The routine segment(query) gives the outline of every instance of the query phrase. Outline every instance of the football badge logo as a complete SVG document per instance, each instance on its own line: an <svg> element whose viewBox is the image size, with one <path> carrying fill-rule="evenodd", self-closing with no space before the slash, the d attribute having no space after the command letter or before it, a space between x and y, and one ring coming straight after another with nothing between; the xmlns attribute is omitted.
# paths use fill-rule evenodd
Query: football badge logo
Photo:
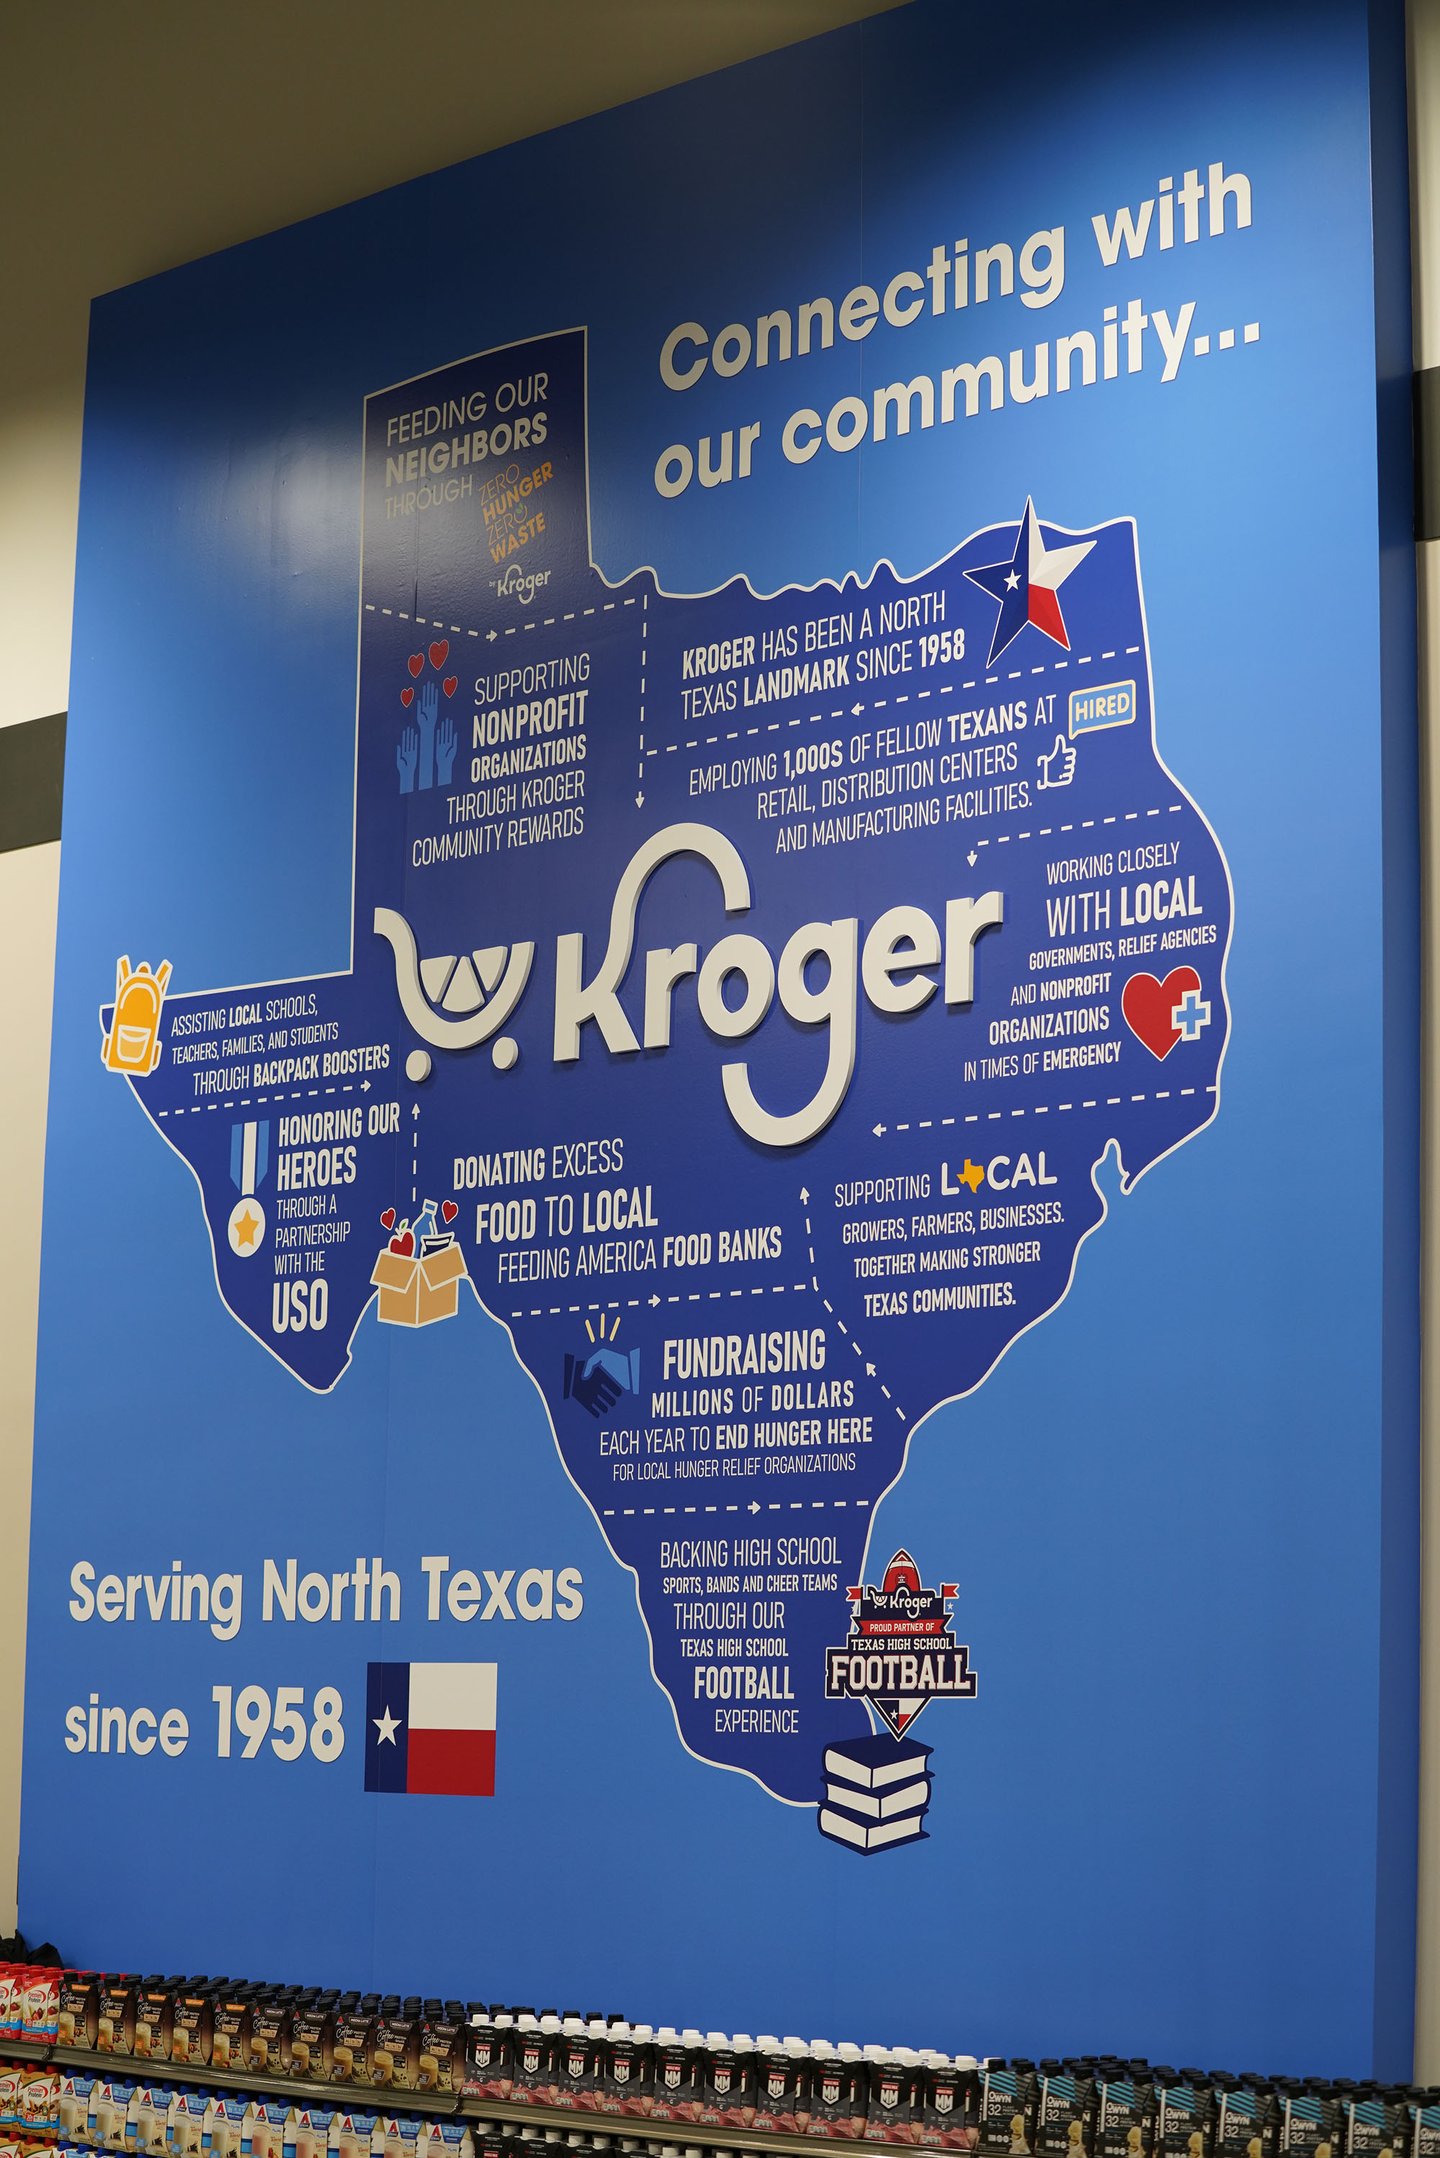
<svg viewBox="0 0 1440 2158"><path fill-rule="evenodd" d="M903 1548L894 1554L878 1588L865 1583L849 1588L850 1628L846 1642L826 1650L825 1694L828 1699L859 1699L873 1709L896 1740L902 1739L931 1699L974 1699L978 1684L969 1662L969 1647L955 1641L949 1607L958 1594L958 1584L942 1582L937 1589L924 1589L916 1561Z"/></svg>

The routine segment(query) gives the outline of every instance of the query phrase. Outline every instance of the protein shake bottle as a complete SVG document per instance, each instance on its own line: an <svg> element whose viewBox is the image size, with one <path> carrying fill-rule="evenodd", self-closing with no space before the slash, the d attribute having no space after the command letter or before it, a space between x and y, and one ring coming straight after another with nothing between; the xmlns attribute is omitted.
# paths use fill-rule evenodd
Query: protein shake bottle
<svg viewBox="0 0 1440 2158"><path fill-rule="evenodd" d="M753 2124L757 2130L769 2133L797 2133L796 2089L800 2062L774 2035L761 2034L756 2041L755 2053L756 2067Z"/></svg>
<svg viewBox="0 0 1440 2158"><path fill-rule="evenodd" d="M477 2004L471 2011L465 2035L464 2093L468 2097L499 2097L506 2094L512 2080L508 2054L509 2038L514 2026L507 2010Z"/></svg>
<svg viewBox="0 0 1440 2158"><path fill-rule="evenodd" d="M1154 2140L1155 2102L1153 2083L1141 2079L1131 2064L1116 2064L1106 2067L1096 2080L1095 2158L1151 2158ZM1243 2148L1237 2158L1246 2158Z"/></svg>
<svg viewBox="0 0 1440 2158"><path fill-rule="evenodd" d="M1154 2146L1156 2158L1212 2158L1215 2111L1214 2097L1200 2070L1159 2066L1155 2070L1156 2112Z"/></svg>
<svg viewBox="0 0 1440 2158"><path fill-rule="evenodd" d="M657 2034L655 2079L650 2116L658 2121L691 2121L695 2119L704 2094L705 2054L704 2043L698 2030L689 2028L678 2034L668 2025Z"/></svg>
<svg viewBox="0 0 1440 2158"><path fill-rule="evenodd" d="M954 2059L934 2051L924 2054L922 2080L916 2108L915 2141L923 2146L947 2149L974 2149L978 2136L978 2066L973 2056L959 2056Z"/></svg>
<svg viewBox="0 0 1440 2158"><path fill-rule="evenodd" d="M631 2025L623 2020L611 2025L608 2041L607 2071L600 2098L600 2110L607 2114L636 2118L645 2116L650 2109L653 2056L653 2031L649 2025Z"/></svg>
<svg viewBox="0 0 1440 2158"><path fill-rule="evenodd" d="M1034 2063L1026 2057L990 2060L985 2064L982 2081L979 2149L986 2152L1009 2154L1009 2158L1031 2158L1034 2148L1035 2117L1038 2105L1038 2083Z"/></svg>
<svg viewBox="0 0 1440 2158"><path fill-rule="evenodd" d="M512 2087L509 2095L517 2103L542 2103L539 2095L545 2081L546 2061L550 2031L559 2028L553 2011L547 2011L542 2019L528 2009L520 2009L516 2014L513 2043Z"/></svg>
<svg viewBox="0 0 1440 2158"><path fill-rule="evenodd" d="M1082 2062L1041 2061L1034 2147L1038 2158L1090 2158L1093 2151L1095 2099L1094 2084L1088 2065Z"/></svg>

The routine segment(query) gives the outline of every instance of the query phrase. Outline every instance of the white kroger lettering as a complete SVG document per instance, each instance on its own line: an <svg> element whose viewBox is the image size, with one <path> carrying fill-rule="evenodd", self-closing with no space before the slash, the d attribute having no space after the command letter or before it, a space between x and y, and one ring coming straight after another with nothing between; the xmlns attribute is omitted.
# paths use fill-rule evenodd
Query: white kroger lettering
<svg viewBox="0 0 1440 2158"><path fill-rule="evenodd" d="M1005 896L998 889L945 901L943 927L919 905L899 904L880 914L863 938L858 917L802 923L775 956L759 936L735 929L719 938L704 956L693 939L644 952L638 1026L620 998L634 958L639 910L652 876L683 856L696 856L715 873L726 915L744 915L753 905L750 877L738 849L722 832L698 822L682 821L664 827L640 844L623 870L613 895L605 950L587 980L585 932L557 936L551 1057L557 1065L577 1061L589 1026L612 1057L671 1047L676 988L693 978L697 1016L710 1035L727 1042L743 1040L759 1028L777 1001L788 1018L822 1036L826 1060L813 1094L795 1110L773 1110L761 1102L747 1061L722 1063L722 1090L731 1118L745 1135L768 1147L794 1146L823 1132L845 1100L855 1070L861 1000L887 1016L917 1013L939 992L946 1008L967 1007L975 997L975 946L983 933L1004 923ZM394 951L398 994L407 1020L423 1041L455 1051L489 1042L516 1011L530 980L535 947L528 941L475 953L498 977L479 1009L451 1018L431 1007L413 931L398 912L377 907L373 925ZM501 1071L513 1070L519 1055L513 1040L495 1040L492 1056Z"/></svg>

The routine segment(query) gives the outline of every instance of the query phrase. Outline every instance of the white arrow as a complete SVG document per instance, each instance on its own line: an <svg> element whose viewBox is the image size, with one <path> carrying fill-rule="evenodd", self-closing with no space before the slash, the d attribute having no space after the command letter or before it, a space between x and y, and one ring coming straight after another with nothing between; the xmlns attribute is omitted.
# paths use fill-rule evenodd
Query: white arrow
<svg viewBox="0 0 1440 2158"><path fill-rule="evenodd" d="M974 850L971 850L967 857L970 866L974 866L977 856Z"/></svg>
<svg viewBox="0 0 1440 2158"><path fill-rule="evenodd" d="M810 1195L807 1188L802 1186L799 1195L803 1204L808 1205Z"/></svg>
<svg viewBox="0 0 1440 2158"><path fill-rule="evenodd" d="M867 1362L866 1367L867 1375L874 1377L876 1374L876 1368L873 1363Z"/></svg>
<svg viewBox="0 0 1440 2158"><path fill-rule="evenodd" d="M487 635L487 641L495 642L498 634L493 628Z"/></svg>
<svg viewBox="0 0 1440 2158"><path fill-rule="evenodd" d="M371 1091L371 1083L366 1079L361 1082L362 1091Z"/></svg>
<svg viewBox="0 0 1440 2158"><path fill-rule="evenodd" d="M658 1306L661 1300L658 1294L652 1294L650 1301L652 1308Z"/></svg>
<svg viewBox="0 0 1440 2158"><path fill-rule="evenodd" d="M862 712L864 707L862 702L858 701L851 707L852 716L859 716Z"/></svg>
<svg viewBox="0 0 1440 2158"><path fill-rule="evenodd" d="M753 1515L761 1511L759 1502L752 1500L748 1509Z"/></svg>
<svg viewBox="0 0 1440 2158"><path fill-rule="evenodd" d="M417 1102L412 1109L412 1118L418 1121L420 1110Z"/></svg>
<svg viewBox="0 0 1440 2158"><path fill-rule="evenodd" d="M643 808L645 798L642 791L637 791L635 798L637 808Z"/></svg>
<svg viewBox="0 0 1440 2158"><path fill-rule="evenodd" d="M886 1128L883 1123L877 1123L873 1130L875 1136L884 1136Z"/></svg>

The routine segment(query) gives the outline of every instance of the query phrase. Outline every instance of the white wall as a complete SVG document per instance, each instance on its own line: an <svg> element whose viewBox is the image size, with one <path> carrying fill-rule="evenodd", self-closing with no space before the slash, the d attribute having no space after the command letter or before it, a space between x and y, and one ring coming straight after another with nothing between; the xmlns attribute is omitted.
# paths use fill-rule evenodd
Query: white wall
<svg viewBox="0 0 1440 2158"><path fill-rule="evenodd" d="M415 0L403 11L383 0L244 0L244 5L161 0L115 7L98 0L4 0L0 8L0 726L66 709L87 310L91 296L429 170L872 13L896 0ZM10 1227L0 1253L0 1932L14 1927L21 1717L40 1208L59 846L0 855L0 1177Z"/></svg>

